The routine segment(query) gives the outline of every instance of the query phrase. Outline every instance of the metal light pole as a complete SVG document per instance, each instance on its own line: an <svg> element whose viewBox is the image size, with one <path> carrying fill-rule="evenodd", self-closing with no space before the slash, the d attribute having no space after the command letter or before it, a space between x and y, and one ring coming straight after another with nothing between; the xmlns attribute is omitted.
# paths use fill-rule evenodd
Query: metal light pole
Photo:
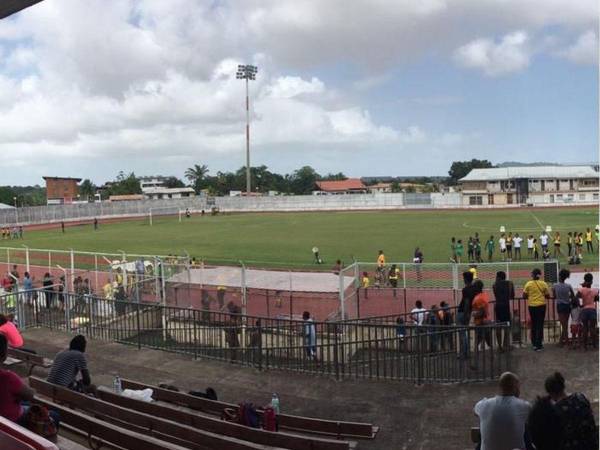
<svg viewBox="0 0 600 450"><path fill-rule="evenodd" d="M246 89L246 193L249 197L251 193L250 159L250 140L249 123L250 119L249 110L249 101L248 84L249 80L255 80L257 71L257 67L252 65L238 65L238 70L236 74L236 79L245 79Z"/></svg>
<svg viewBox="0 0 600 450"><path fill-rule="evenodd" d="M14 202L15 212L15 225L19 224L18 223L18 211L17 202L17 198L15 195L13 198Z"/></svg>

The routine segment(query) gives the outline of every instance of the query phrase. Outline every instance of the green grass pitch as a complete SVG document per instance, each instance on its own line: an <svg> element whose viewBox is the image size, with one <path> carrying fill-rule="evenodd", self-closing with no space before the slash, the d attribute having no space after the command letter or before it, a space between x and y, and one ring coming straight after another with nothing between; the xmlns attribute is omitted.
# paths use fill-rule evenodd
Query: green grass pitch
<svg viewBox="0 0 600 450"><path fill-rule="evenodd" d="M153 227L148 220L101 224L99 230L94 231L92 225L67 227L65 235L61 233L60 228L27 232L23 241L3 241L4 246L19 246L23 243L31 248L56 249L70 249L99 252L124 252L146 254L188 254L209 262L229 261L262 262L265 267L312 265L312 246L319 248L326 267L330 267L338 258L347 264L354 258L360 261L375 261L378 249L384 250L388 261L411 261L415 247L420 246L424 253L425 262L449 262L451 237L462 238L464 244L469 236L478 231L483 243L491 235L498 239L501 224L509 231L538 236L546 224L563 235L563 251L566 252L566 232L571 231L585 231L586 227L594 228L598 222L598 209L587 208L484 210L441 210L281 213L237 214L184 218L180 224L177 217L155 217ZM597 256L584 256L586 265L597 265Z"/></svg>

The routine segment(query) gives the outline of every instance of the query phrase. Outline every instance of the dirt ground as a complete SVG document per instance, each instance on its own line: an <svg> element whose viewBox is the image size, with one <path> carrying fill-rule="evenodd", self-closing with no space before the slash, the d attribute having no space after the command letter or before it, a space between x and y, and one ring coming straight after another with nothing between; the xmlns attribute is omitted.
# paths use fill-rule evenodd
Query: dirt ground
<svg viewBox="0 0 600 450"><path fill-rule="evenodd" d="M336 381L328 378L282 371L259 372L258 370L215 361L193 360L189 357L102 341L89 341L87 353L93 382L110 387L114 374L153 384L164 382L178 386L181 390L215 388L221 400L235 402L248 400L258 404L269 403L272 391L279 394L282 408L286 413L333 419L371 422L382 428L374 441L359 441L359 449L472 449L468 430L479 423L472 411L474 404L484 396L494 396L496 387L494 382L483 383L416 386L405 382L358 380ZM592 403L598 418L598 352L562 349L549 344L545 351L535 353L526 348L514 350L513 369L522 379L522 397L531 400L543 393L543 379L555 370L561 371L567 380L569 392L582 391ZM34 329L24 332L26 346L52 358L56 352L68 346L71 335L42 329ZM44 374L43 368L33 372L40 376Z"/></svg>

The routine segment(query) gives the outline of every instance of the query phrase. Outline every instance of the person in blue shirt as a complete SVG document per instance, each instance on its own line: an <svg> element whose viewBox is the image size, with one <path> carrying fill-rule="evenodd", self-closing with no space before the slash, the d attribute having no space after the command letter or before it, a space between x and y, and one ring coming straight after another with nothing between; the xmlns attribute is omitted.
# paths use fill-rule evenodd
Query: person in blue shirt
<svg viewBox="0 0 600 450"><path fill-rule="evenodd" d="M23 284L23 288L26 292L25 295L27 303L30 304L33 297L33 281L28 271L27 273L27 270L24 274Z"/></svg>

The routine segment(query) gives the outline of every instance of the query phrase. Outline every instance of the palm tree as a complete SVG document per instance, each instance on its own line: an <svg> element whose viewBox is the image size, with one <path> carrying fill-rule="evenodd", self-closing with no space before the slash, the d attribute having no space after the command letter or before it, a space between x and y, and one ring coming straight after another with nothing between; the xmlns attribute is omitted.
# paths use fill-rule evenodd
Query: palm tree
<svg viewBox="0 0 600 450"><path fill-rule="evenodd" d="M209 171L208 166L196 164L192 167L188 168L185 172L185 177L189 180L191 184L198 193L199 190L199 185L201 181L202 181Z"/></svg>

